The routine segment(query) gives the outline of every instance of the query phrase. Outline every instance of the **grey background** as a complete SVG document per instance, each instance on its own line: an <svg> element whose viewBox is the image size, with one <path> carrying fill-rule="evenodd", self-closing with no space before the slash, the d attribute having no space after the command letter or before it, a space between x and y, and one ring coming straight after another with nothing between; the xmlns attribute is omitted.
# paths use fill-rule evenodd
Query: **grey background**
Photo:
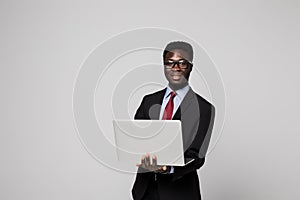
<svg viewBox="0 0 300 200"><path fill-rule="evenodd" d="M218 144L199 173L201 178L201 187L204 199L299 199L300 193L298 188L300 163L299 158L299 136L298 115L300 111L298 86L300 82L298 77L300 62L298 58L300 42L299 37L300 5L299 1L268 1L264 0L224 1L212 1L64 1L0 1L0 23L1 27L0 50L1 123L0 136L0 199L130 199L130 191L134 178L132 174L119 173L101 165L86 152L76 134L72 113L72 92L75 79L81 64L95 46L111 36L123 31L135 28L149 26L168 28L184 33L203 45L220 70L225 85L227 98L227 113L226 122L222 136Z"/></svg>

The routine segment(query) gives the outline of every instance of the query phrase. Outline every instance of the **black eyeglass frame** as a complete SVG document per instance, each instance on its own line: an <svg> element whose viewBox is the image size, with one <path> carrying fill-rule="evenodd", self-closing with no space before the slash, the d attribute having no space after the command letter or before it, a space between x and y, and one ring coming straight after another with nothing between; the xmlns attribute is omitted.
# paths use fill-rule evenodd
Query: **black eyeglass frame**
<svg viewBox="0 0 300 200"><path fill-rule="evenodd" d="M181 69L187 69L188 67L192 67L193 65L194 64L189 61L185 59L181 59L176 61L173 61L169 62L171 61L164 62L164 64L165 68L169 69L173 69L175 66L176 65ZM182 66L181 66L183 61L187 63L186 64Z"/></svg>

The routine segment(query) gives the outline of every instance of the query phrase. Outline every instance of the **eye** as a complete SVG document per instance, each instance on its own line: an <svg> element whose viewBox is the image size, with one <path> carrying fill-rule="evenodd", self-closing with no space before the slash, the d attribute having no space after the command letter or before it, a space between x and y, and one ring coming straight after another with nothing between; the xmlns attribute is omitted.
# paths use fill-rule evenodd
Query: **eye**
<svg viewBox="0 0 300 200"><path fill-rule="evenodd" d="M169 61L165 62L165 65L169 65L170 66L174 64L174 62L172 61Z"/></svg>
<svg viewBox="0 0 300 200"><path fill-rule="evenodd" d="M180 66L184 66L187 65L187 61L183 60L182 60L178 61L178 62Z"/></svg>

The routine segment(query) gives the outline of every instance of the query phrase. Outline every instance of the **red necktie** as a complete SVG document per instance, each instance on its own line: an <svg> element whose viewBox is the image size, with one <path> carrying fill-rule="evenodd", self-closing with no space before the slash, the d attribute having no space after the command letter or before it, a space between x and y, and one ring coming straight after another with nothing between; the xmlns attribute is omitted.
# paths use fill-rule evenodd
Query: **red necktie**
<svg viewBox="0 0 300 200"><path fill-rule="evenodd" d="M165 108L163 115L162 120L171 120L172 118L173 111L174 105L174 104L173 100L176 94L173 90L171 93L171 96Z"/></svg>

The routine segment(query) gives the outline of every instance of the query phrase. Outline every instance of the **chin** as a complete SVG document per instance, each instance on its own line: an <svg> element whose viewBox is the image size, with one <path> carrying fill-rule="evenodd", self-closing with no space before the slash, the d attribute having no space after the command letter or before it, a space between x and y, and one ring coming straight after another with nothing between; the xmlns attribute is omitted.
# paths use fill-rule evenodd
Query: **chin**
<svg viewBox="0 0 300 200"><path fill-rule="evenodd" d="M170 88L174 90L177 90L182 88L186 86L187 84L187 82L171 82L170 80L169 84Z"/></svg>

